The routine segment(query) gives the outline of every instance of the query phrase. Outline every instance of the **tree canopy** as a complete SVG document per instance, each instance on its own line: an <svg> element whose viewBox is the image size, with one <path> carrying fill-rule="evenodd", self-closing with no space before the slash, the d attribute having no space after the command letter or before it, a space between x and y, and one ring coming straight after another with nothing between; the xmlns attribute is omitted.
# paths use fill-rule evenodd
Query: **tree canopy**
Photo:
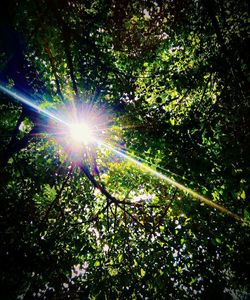
<svg viewBox="0 0 250 300"><path fill-rule="evenodd" d="M138 0L2 0L0 10L0 113L0 226L1 234L0 251L1 293L5 299L247 299L250 295L250 166L249 35L249 2L244 0L190 0L186 1Z"/></svg>

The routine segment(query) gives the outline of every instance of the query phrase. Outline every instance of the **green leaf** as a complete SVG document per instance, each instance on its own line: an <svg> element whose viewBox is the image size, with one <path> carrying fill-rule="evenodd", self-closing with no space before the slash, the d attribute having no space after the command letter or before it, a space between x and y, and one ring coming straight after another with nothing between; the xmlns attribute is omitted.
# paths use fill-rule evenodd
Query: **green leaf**
<svg viewBox="0 0 250 300"><path fill-rule="evenodd" d="M144 277L146 273L146 271L145 270L141 268L140 271L141 276Z"/></svg>
<svg viewBox="0 0 250 300"><path fill-rule="evenodd" d="M245 191L242 191L240 195L240 196L244 201L246 198L246 196Z"/></svg>
<svg viewBox="0 0 250 300"><path fill-rule="evenodd" d="M95 267L99 267L100 265L100 261L96 261L94 264Z"/></svg>
<svg viewBox="0 0 250 300"><path fill-rule="evenodd" d="M217 244L221 244L222 242L220 238L216 237L215 240L217 243Z"/></svg>
<svg viewBox="0 0 250 300"><path fill-rule="evenodd" d="M121 253L118 257L118 262L121 263L123 259L123 255Z"/></svg>
<svg viewBox="0 0 250 300"><path fill-rule="evenodd" d="M244 210L244 219L249 220L250 220L250 214L245 208Z"/></svg>

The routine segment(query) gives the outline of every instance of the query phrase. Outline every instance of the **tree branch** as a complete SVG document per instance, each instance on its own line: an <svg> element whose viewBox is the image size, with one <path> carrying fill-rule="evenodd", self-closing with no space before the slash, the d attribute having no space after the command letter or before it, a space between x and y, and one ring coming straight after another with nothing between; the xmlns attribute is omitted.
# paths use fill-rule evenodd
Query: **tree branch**
<svg viewBox="0 0 250 300"><path fill-rule="evenodd" d="M48 41L46 36L44 34L43 38L45 46L44 48L46 53L47 53L49 60L51 65L52 71L54 75L57 89L57 93L60 97L63 102L64 100L64 99L63 95L61 91L59 77L58 77L56 68L55 61L50 49Z"/></svg>
<svg viewBox="0 0 250 300"><path fill-rule="evenodd" d="M64 21L61 17L61 14L55 2L53 1L51 1L51 3L55 17L58 23L61 28L63 41L63 44L69 70L69 74L72 82L72 86L74 91L77 98L79 97L79 94L77 86L76 79L74 72L73 60L72 57L70 49L70 42L71 44L70 37L70 31L67 24Z"/></svg>
<svg viewBox="0 0 250 300"><path fill-rule="evenodd" d="M68 172L67 175L64 180L60 189L57 193L56 197L55 198L51 203L46 212L41 222L41 226L45 221L46 220L47 220L51 210L55 204L59 201L63 191L69 179L71 172Z"/></svg>
<svg viewBox="0 0 250 300"><path fill-rule="evenodd" d="M21 139L20 140L16 140L9 144L5 150L3 151L2 152L0 156L0 172L5 168L9 160L13 155L17 153L28 145L29 141L37 134L41 131L40 130L38 127L39 126L35 126L28 134Z"/></svg>

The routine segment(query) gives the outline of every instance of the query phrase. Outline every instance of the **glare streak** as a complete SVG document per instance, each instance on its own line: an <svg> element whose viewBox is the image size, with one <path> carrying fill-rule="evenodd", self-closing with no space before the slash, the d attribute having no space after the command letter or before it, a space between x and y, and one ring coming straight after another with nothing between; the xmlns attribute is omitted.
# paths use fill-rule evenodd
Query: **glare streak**
<svg viewBox="0 0 250 300"><path fill-rule="evenodd" d="M12 97L18 101L31 107L37 111L37 112L46 116L67 126L69 126L69 124L54 114L45 109L41 108L36 104L29 100L25 97L18 93L12 91L0 85L0 90L6 94L10 95Z"/></svg>
<svg viewBox="0 0 250 300"><path fill-rule="evenodd" d="M202 202L222 212L231 216L238 220L242 221L242 218L236 214L235 214L226 208L212 201L201 195L189 188L183 185L167 176L153 169L147 165L132 157L120 151L105 143L93 138L96 143L103 146L122 157L132 162L146 171L176 187L180 190L189 194L193 196L194 199L198 199ZM30 100L27 99L23 96L4 87L4 86L0 85L0 90L6 94L10 95L10 96L19 101L35 109L39 113L45 115L50 118L70 128L71 124L63 120L54 114L46 110L41 108ZM142 161L146 161L143 158L138 158Z"/></svg>
<svg viewBox="0 0 250 300"><path fill-rule="evenodd" d="M166 169L148 161L145 159L133 154L134 153L128 153L130 152L126 151L127 154L125 155L136 160L141 163L145 163L147 165L151 165L149 166L154 167L163 171L176 177L183 178L180 174L179 176L178 174L173 172L168 169ZM121 150L120 152L124 154L126 154ZM185 180L191 181L189 180L185 178ZM121 149L120 146L119 148ZM117 151L119 151L118 149Z"/></svg>
<svg viewBox="0 0 250 300"><path fill-rule="evenodd" d="M242 220L241 217L236 214L235 214L226 208L210 200L189 188L185 186L163 174L155 170L135 159L118 150L117 150L106 143L101 142L101 146L102 145L120 156L132 162L146 171L161 179L178 188L178 189L191 195L196 199L199 199L201 202L206 204L220 211L233 217L238 220Z"/></svg>

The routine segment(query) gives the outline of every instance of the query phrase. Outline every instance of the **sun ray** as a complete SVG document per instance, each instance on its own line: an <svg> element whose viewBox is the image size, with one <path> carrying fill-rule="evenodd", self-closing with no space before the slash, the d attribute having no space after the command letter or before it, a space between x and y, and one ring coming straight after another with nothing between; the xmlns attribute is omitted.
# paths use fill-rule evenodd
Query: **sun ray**
<svg viewBox="0 0 250 300"><path fill-rule="evenodd" d="M237 220L242 221L242 218L228 209L212 201L189 188L165 175L157 171L146 165L134 158L118 150L117 150L106 143L102 142L101 141L101 145L115 153L121 157L122 157L132 162L139 167L150 173L158 178L163 180L182 191L187 193L193 197L195 199L197 199L206 204L220 211L225 214L229 215Z"/></svg>
<svg viewBox="0 0 250 300"><path fill-rule="evenodd" d="M176 173L171 171L171 170L164 168L156 164L152 163L145 159L136 155L135 154L128 151L121 147L122 146L116 145L116 149L118 148L119 151L125 155L127 155L129 157L133 158L139 162L142 163L144 163L152 168L160 170L164 172L180 178L190 182L190 180Z"/></svg>
<svg viewBox="0 0 250 300"><path fill-rule="evenodd" d="M237 220L243 221L242 218L228 209L212 201L196 192L173 179L153 169L148 165L143 163L143 161L146 162L143 158L134 158L126 154L121 151L114 148L100 139L94 136L93 135L92 139L96 144L96 146L102 146L110 150L120 156L132 162L139 167L149 173L150 173L158 178L163 180L182 191L187 193L193 197L193 199L197 199L206 204L220 211L225 214L229 215ZM1 85L0 86L0 90L6 94L10 95L14 99L31 107L41 114L46 116L51 119L61 124L68 129L68 134L70 133L70 129L74 123L70 121L69 123L66 117L66 121L54 114L47 110L40 107L31 100L17 92L14 92L8 89ZM74 113L77 115L73 116L73 120L78 118L78 114L77 109L74 102ZM154 167L159 168L158 165Z"/></svg>
<svg viewBox="0 0 250 300"><path fill-rule="evenodd" d="M47 110L40 107L31 100L27 99L27 97L21 94L10 90L1 85L0 86L0 90L6 94L10 96L16 100L34 109L39 113L48 117L65 125L68 126L68 123L54 114Z"/></svg>

